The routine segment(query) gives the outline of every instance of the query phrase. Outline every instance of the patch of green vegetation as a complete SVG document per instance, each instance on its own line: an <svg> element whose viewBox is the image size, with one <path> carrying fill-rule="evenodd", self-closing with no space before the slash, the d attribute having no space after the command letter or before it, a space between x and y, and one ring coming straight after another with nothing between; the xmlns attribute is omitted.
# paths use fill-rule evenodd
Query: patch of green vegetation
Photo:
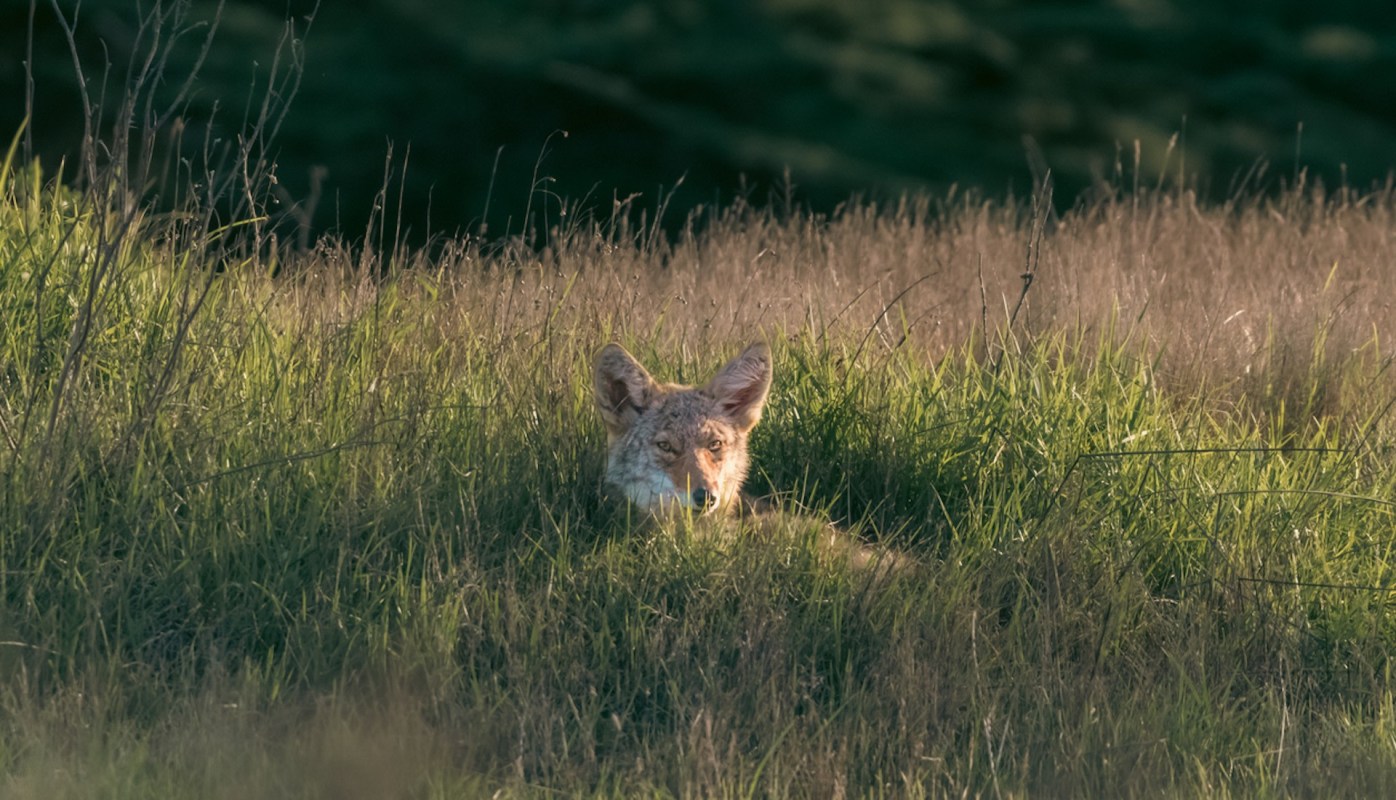
<svg viewBox="0 0 1396 800"><path fill-rule="evenodd" d="M676 244L623 226L575 225L538 250L467 238L429 257L328 245L306 253L240 243L229 228L146 214L110 191L65 189L33 168L5 168L0 189L0 667L0 782L13 797L586 795L1383 794L1396 779L1390 678L1393 492L1391 386L1379 345L1328 360L1325 329L1273 334L1266 352L1314 345L1310 361L1255 357L1246 379L1193 379L1162 357L1207 311L1153 340L1117 320L988 324L988 308L956 306L940 318L970 320L962 341L940 351L913 307L890 300L874 315L854 297L874 276L831 266L845 247L864 265L900 261L915 244L966 231L981 253L1019 249L1035 221L1020 210L973 203L781 217L743 207ZM620 338L661 376L705 375L747 339L761 334L774 344L777 382L753 443L757 487L787 496L792 511L720 541L687 536L683 524L651 526L598 499L605 441L590 398L589 357L607 337ZM1350 197L1333 210L1305 194L1255 212L1205 209L1144 189L1065 216L1039 246L1117 265L1113 239L1139 211L1186 242L1229 232L1250 252L1258 231L1289 253L1301 218L1349 214L1348 239L1371 242L1396 211L1390 196ZM916 566L881 579L822 558L817 541L828 517L871 542L906 554ZM740 253L752 279L713 280ZM772 310L782 291L800 296L793 320Z"/></svg>

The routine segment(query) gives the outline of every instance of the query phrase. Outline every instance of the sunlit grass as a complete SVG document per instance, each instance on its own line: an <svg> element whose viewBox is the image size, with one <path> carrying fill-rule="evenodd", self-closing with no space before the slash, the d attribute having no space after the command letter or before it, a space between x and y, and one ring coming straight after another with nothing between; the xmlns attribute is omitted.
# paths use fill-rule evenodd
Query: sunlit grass
<svg viewBox="0 0 1396 800"><path fill-rule="evenodd" d="M1173 195L1146 195L1153 245L1116 241L1140 205L1114 199L1064 217L1043 242L1043 274L1020 321L947 287L979 260L1014 274L1032 222L1021 209L980 204L849 210L833 220L738 210L673 243L616 228L557 230L541 252L469 239L389 266L332 242L308 253L232 257L217 236L114 208L20 170L8 172L0 199L0 559L4 793L10 796L459 796L463 794L898 795L1382 794L1396 777L1390 678L1393 492L1391 386L1379 300L1330 293L1376 281L1392 198L1290 199L1273 208L1197 209ZM754 442L754 489L780 496L788 510L716 539L645 525L599 499L603 438L589 392L590 354L618 337L662 377L693 381L758 336L773 343L777 381ZM1212 270L1150 272L1154 260L1187 261L1196 238L1227 258L1304 250L1314 261L1355 263L1349 276L1311 278L1306 261L1272 268L1273 296L1238 263L1216 278L1235 290L1221 305L1208 296ZM916 562L890 578L855 572L817 546L827 520ZM919 293L907 292L933 251L947 267ZM1256 326L1240 332L1221 313L1238 301ZM1049 268L1087 277L1053 282Z"/></svg>

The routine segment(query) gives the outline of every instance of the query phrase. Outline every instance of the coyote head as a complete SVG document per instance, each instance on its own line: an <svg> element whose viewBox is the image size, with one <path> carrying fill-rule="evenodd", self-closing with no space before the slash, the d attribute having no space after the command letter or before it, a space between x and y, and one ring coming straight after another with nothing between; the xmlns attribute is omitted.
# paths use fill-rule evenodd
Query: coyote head
<svg viewBox="0 0 1396 800"><path fill-rule="evenodd" d="M752 344L701 387L657 383L628 352L613 342L601 350L596 359L594 374L595 398L609 437L606 481L638 506L654 513L681 507L705 514L733 508L749 469L747 437L760 418L772 380L772 362L769 348L763 343Z"/></svg>

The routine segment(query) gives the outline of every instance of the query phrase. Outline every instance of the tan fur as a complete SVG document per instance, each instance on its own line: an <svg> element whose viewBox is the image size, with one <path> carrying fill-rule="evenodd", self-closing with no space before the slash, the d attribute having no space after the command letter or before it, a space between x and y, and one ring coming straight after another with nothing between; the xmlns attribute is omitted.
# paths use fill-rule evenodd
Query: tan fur
<svg viewBox="0 0 1396 800"><path fill-rule="evenodd" d="M756 528L783 529L779 514L771 515L768 503L746 497L740 490L749 470L748 435L760 419L773 377L770 349L763 343L752 344L701 387L659 383L620 344L607 344L596 356L594 375L595 399L607 431L608 455L605 479L609 488L656 517L682 508L710 517L738 512L760 516ZM820 536L818 550L859 570L881 575L902 571L908 563L904 557L891 551L869 547L827 521Z"/></svg>
<svg viewBox="0 0 1396 800"><path fill-rule="evenodd" d="M764 343L753 344L720 370L709 383L701 387L657 383L635 359L618 344L611 343L597 355L594 374L595 397L608 433L607 483L639 507L656 514L678 507L704 513L725 513L736 507L749 469L747 437L760 418L770 388L772 372L770 350Z"/></svg>

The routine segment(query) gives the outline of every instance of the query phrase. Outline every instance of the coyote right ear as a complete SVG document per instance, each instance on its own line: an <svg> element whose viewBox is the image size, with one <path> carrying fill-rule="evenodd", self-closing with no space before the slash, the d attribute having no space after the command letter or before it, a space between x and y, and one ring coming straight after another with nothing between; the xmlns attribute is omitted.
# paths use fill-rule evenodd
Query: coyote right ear
<svg viewBox="0 0 1396 800"><path fill-rule="evenodd" d="M619 436L629 429L644 408L648 406L654 395L655 382L646 370L626 350L616 343L610 343L599 352L595 360L594 377L594 390L596 402L609 436Z"/></svg>

